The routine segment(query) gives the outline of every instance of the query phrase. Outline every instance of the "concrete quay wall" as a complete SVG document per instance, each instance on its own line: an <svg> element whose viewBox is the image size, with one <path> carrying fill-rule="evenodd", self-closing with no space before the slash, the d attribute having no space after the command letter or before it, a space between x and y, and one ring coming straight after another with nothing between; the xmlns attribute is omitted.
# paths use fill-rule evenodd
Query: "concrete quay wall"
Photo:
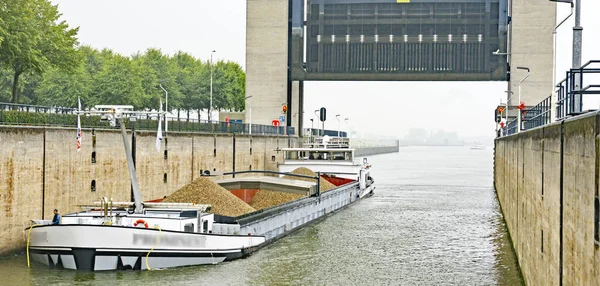
<svg viewBox="0 0 600 286"><path fill-rule="evenodd" d="M350 146L355 149L355 156L367 156L380 154L395 153L399 151L399 140L384 140L364 139L350 138Z"/></svg>
<svg viewBox="0 0 600 286"><path fill-rule="evenodd" d="M391 153L396 153L400 150L398 146L383 146L381 147L365 147L356 149L355 154L355 156L366 156Z"/></svg>
<svg viewBox="0 0 600 286"><path fill-rule="evenodd" d="M25 229L32 219L52 219L53 209L57 208L63 214L79 210L78 205L99 201L99 197L112 197L114 201L130 201L130 181L122 138L120 131L110 130L84 130L81 152L76 151L75 129L32 127L0 127L0 256L22 250L25 244ZM136 132L136 165L138 178L144 201L163 197L199 177L203 170L214 172L253 170L277 170L277 162L283 161L283 153L275 151L280 148L297 146L297 137L258 136L223 134L169 133L158 152L155 148L155 132ZM165 159L165 140L167 153ZM96 160L92 162L93 152ZM128 136L131 142L131 132Z"/></svg>
<svg viewBox="0 0 600 286"><path fill-rule="evenodd" d="M600 285L600 249L598 239L600 212L600 207L598 203L600 175L600 113L593 113L507 137L497 139L495 143L494 180L496 192L526 284L531 285Z"/></svg>

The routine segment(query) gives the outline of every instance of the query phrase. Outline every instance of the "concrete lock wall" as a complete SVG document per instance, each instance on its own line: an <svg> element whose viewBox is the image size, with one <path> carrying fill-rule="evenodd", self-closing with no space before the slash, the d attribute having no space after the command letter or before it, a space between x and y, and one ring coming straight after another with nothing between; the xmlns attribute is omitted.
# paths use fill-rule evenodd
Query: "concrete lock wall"
<svg viewBox="0 0 600 286"><path fill-rule="evenodd" d="M595 205L600 179L600 114L594 113L496 140L494 178L495 188L510 234L526 285L600 285L600 248L594 234L599 231L595 227L600 210Z"/></svg>
<svg viewBox="0 0 600 286"><path fill-rule="evenodd" d="M81 152L76 152L75 129L22 127L0 127L0 203L0 256L22 249L25 244L25 228L29 226L31 219L52 219L53 209L57 208L63 214L80 210L78 206L98 201L100 197L112 197L114 201L130 201L130 181L122 139L120 131L110 130L95 130L93 136L91 130L84 130ZM136 132L136 168L143 199L148 200L160 198L171 193L200 176L202 170L225 172L234 170L277 170L277 162L283 161L283 153L275 150L297 145L297 137L198 134L169 132L159 152L155 149L155 132ZM165 142L167 140L167 159L164 158ZM95 152L96 162L92 163L92 152ZM92 191L92 181L96 183ZM131 142L131 132L128 136Z"/></svg>
<svg viewBox="0 0 600 286"><path fill-rule="evenodd" d="M379 154L394 153L399 151L399 140L376 140L364 139L350 138L350 147L356 149L355 156L366 156Z"/></svg>

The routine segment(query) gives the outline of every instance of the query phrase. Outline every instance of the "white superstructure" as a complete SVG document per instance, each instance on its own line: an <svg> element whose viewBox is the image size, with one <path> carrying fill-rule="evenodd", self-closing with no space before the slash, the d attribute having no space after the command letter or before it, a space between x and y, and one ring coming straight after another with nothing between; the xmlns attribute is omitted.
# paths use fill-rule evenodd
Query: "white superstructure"
<svg viewBox="0 0 600 286"><path fill-rule="evenodd" d="M292 171L299 167L305 167L315 172L320 172L321 174L355 180L359 179L361 169L366 168L368 170L369 166L365 159L358 162L355 159L355 149L350 148L348 138L332 137L325 136L320 138L316 138L313 142L306 143L303 147L293 148L284 148L280 149L284 154L284 161L278 165L279 172L287 173Z"/></svg>

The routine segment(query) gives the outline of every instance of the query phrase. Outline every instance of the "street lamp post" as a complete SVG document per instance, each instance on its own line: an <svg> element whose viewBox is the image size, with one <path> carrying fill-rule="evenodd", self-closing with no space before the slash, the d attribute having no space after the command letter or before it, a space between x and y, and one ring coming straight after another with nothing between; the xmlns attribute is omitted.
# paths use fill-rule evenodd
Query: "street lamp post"
<svg viewBox="0 0 600 286"><path fill-rule="evenodd" d="M575 23L573 29L572 57L572 68L575 69L581 67L582 51L582 33L583 27L581 27L581 0L575 0ZM572 110L576 113L581 112L581 93L576 93L574 97ZM567 3L571 4L571 12L573 9L573 0L549 0L552 2ZM579 90L581 87L577 85L579 84L579 80L580 79L576 78L582 75L576 73L575 83L576 85L575 90ZM555 79L553 77L553 84Z"/></svg>
<svg viewBox="0 0 600 286"><path fill-rule="evenodd" d="M527 67L517 67L517 69L524 70L528 71L527 72L527 75L522 79L519 81L518 90L518 100L519 106L521 103L521 85L530 75L530 69ZM518 125L517 132L518 134L521 130L521 120L522 113L519 109L518 116Z"/></svg>
<svg viewBox="0 0 600 286"><path fill-rule="evenodd" d="M571 7L570 14L554 27L553 32L553 40L554 44L553 55L553 65L552 88L551 92L552 96L551 105L551 122L555 122L556 118L556 104L558 99L556 93L555 83L556 79L556 53L557 43L556 39L557 29L568 19L573 15L574 5L572 1L569 1Z"/></svg>
<svg viewBox="0 0 600 286"><path fill-rule="evenodd" d="M350 134L349 130L348 125L349 118L345 118L344 120L346 125L347 138L348 138L350 137L349 133Z"/></svg>
<svg viewBox="0 0 600 286"><path fill-rule="evenodd" d="M249 133L251 136L252 132L252 123L251 118L252 120L251 108L251 104L249 100L247 100L253 96L251 94L250 96L246 96L245 99L248 103L249 109L249 117L248 115L249 121Z"/></svg>
<svg viewBox="0 0 600 286"><path fill-rule="evenodd" d="M317 113L321 110L315 110L314 113L317 119L319 119L319 114ZM320 136L320 130L319 128L317 136ZM313 132L312 129L311 132Z"/></svg>
<svg viewBox="0 0 600 286"><path fill-rule="evenodd" d="M212 123L212 111L213 91L213 55L216 51L217 50L213 50L211 53L210 64L210 100L209 111L208 115L209 123Z"/></svg>
<svg viewBox="0 0 600 286"><path fill-rule="evenodd" d="M514 94L514 92L509 90L508 91L504 91L508 93L507 97L508 97L506 104L505 117L506 131L508 131L508 122L509 106L509 102L511 101ZM506 134L502 134L505 135L507 135ZM504 133L504 131L502 132Z"/></svg>
<svg viewBox="0 0 600 286"><path fill-rule="evenodd" d="M340 121L339 117L342 115L338 114L337 113L336 118L338 122L338 136L337 136L339 139L340 135Z"/></svg>

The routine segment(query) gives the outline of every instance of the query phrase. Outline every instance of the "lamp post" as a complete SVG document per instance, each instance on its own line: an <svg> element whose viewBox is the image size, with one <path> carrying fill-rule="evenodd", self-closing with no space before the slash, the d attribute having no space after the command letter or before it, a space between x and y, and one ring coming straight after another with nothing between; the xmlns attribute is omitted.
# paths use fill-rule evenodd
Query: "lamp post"
<svg viewBox="0 0 600 286"><path fill-rule="evenodd" d="M512 99L512 97L516 94L511 90L507 90L503 92L505 92L509 95L507 95L506 103L506 107L504 111L504 124L506 124L506 132L503 131L505 130L502 130L502 136L506 136L506 134L508 131L508 113L510 105L508 104Z"/></svg>
<svg viewBox="0 0 600 286"><path fill-rule="evenodd" d="M211 53L210 62L210 100L209 111L208 115L209 123L212 123L212 114L211 116L212 110L213 92L213 55L216 51L217 50L213 50Z"/></svg>
<svg viewBox="0 0 600 286"><path fill-rule="evenodd" d="M509 106L509 102L511 101L514 94L514 92L509 90L505 91L508 95L507 96L507 98L508 96L506 104L505 117L506 131L508 131L508 122ZM507 134L502 134L505 135Z"/></svg>
<svg viewBox="0 0 600 286"><path fill-rule="evenodd" d="M347 138L348 138L350 137L349 133L350 134L349 130L348 125L349 118L345 118L344 120L346 125Z"/></svg>
<svg viewBox="0 0 600 286"><path fill-rule="evenodd" d="M519 81L518 90L518 98L519 106L521 103L521 85L530 75L530 69L527 67L517 67L517 69L524 70L528 71L527 72L527 74L524 78ZM519 111L518 114L518 125L517 132L518 134L521 130L521 111Z"/></svg>
<svg viewBox="0 0 600 286"><path fill-rule="evenodd" d="M320 110L314 110L314 113L317 119L319 119L319 114L318 114ZM320 132L318 129L318 133L317 136L321 135L320 134ZM312 130L311 131L312 133Z"/></svg>
<svg viewBox="0 0 600 286"><path fill-rule="evenodd" d="M249 100L247 99L252 98L252 95L249 96L246 96L245 99L248 103L249 109L249 117L248 115L249 121L249 133L251 136L252 132L252 124L251 117L252 119L251 108L251 104Z"/></svg>
<svg viewBox="0 0 600 286"><path fill-rule="evenodd" d="M338 122L338 136L337 136L339 139L340 135L340 121L339 117L342 115L338 114L336 115L336 119Z"/></svg>
<svg viewBox="0 0 600 286"><path fill-rule="evenodd" d="M553 42L554 46L553 51L553 65L552 88L551 92L552 96L551 105L551 122L555 122L556 118L556 103L558 99L556 93L555 83L556 77L556 53L557 43L556 39L557 29L568 19L573 15L574 5L572 1L552 1L557 2L570 3L571 8L570 10L570 14L554 27L553 32Z"/></svg>
<svg viewBox="0 0 600 286"><path fill-rule="evenodd" d="M580 24L581 20L581 0L575 0L575 5L572 0L549 0L552 2L565 3L569 3L571 6L571 14L564 20L556 26L553 32L555 37L557 28L567 19L573 14L573 8L575 8L575 23L573 29L572 58L572 68L575 69L581 67L582 49L582 31L583 29ZM581 112L582 103L581 93L575 93L573 100L573 105L570 109L575 113ZM579 85L580 79L579 81L580 74L575 74L575 81L574 79L575 86L574 91L578 91L582 88ZM553 111L555 112L555 100L552 101ZM553 95L555 95L555 88L553 85ZM554 49L556 50L556 41ZM555 80L553 77L553 84Z"/></svg>
<svg viewBox="0 0 600 286"><path fill-rule="evenodd" d="M583 27L580 26L581 20L581 0L575 0L575 4L573 4L573 0L549 0L552 2L563 3L567 3L571 4L571 14L573 11L573 5L575 9L575 23L573 29L573 43L572 68L578 68L581 66L582 48L582 33ZM562 22L558 25L562 24Z"/></svg>

